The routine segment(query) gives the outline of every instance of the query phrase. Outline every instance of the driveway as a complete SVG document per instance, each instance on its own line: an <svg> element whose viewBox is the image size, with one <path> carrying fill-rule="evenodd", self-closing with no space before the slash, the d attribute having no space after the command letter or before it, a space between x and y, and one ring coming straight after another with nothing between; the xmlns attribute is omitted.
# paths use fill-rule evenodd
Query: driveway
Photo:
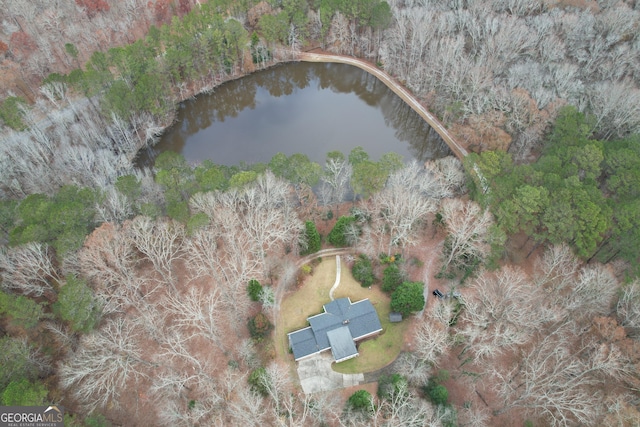
<svg viewBox="0 0 640 427"><path fill-rule="evenodd" d="M331 366L333 359L330 352L324 352L299 361L297 369L300 383L305 394L329 391L362 384L364 381L364 374L341 374L332 370Z"/></svg>

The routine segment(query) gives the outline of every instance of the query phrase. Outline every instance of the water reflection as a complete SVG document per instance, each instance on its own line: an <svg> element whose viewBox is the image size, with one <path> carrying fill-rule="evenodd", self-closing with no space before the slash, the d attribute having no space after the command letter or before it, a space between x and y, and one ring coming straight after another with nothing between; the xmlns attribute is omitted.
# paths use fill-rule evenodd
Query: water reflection
<svg viewBox="0 0 640 427"><path fill-rule="evenodd" d="M389 151L397 152L408 159L412 157L422 161L451 154L449 149L436 132L379 80L358 68L342 64L293 63L279 66L224 84L213 93L181 104L176 124L168 130L154 150L156 154L165 150L180 151L191 163L209 159L218 164L235 165L243 161L247 163L266 162L279 151L289 155L299 152L306 154L314 161L322 163L328 151L337 150L347 153L353 148L361 144L374 160Z"/></svg>

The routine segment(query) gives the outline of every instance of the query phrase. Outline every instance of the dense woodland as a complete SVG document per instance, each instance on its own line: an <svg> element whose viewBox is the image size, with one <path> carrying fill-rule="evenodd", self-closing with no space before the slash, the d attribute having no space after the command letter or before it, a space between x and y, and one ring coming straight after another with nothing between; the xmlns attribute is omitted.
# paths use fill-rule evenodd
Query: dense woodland
<svg viewBox="0 0 640 427"><path fill-rule="evenodd" d="M0 59L3 68L0 149L0 403L7 405L58 403L68 408L67 425L447 425L638 425L640 283L637 278L640 252L640 1L477 1L283 0L29 1L1 0ZM211 91L222 82L289 60L309 45L370 60L405 84L474 153L461 162L453 158L406 164L393 152L374 162L360 147L350 153L330 152L322 166L301 155L276 154L267 164L221 166L207 161L192 166L176 153L162 153L152 169L134 166L139 149L152 144L173 119L177 102ZM364 285L379 286L410 313L421 308L402 301L405 289L420 287L403 256L429 242L437 242L439 256L433 279L459 293L459 297L435 301L415 322L411 338L418 346L395 364L396 373L380 380L377 397L362 390L344 402L335 395L303 395L288 364L274 355L270 325L276 322L279 305L301 277L296 260L325 246L351 246L360 255L352 273ZM449 403L446 391L453 383L464 403Z"/></svg>

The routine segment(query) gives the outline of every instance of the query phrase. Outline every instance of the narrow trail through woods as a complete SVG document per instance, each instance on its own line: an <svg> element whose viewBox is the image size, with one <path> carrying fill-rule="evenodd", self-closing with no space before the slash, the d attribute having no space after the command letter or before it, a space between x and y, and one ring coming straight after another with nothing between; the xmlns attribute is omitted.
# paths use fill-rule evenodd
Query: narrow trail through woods
<svg viewBox="0 0 640 427"><path fill-rule="evenodd" d="M429 124L442 138L456 156L461 160L468 155L468 151L458 143L439 120L421 104L419 100L388 74L368 62L351 57L319 53L301 52L298 56L299 60L306 62L319 62L342 63L352 65L362 69L375 76L401 98Z"/></svg>

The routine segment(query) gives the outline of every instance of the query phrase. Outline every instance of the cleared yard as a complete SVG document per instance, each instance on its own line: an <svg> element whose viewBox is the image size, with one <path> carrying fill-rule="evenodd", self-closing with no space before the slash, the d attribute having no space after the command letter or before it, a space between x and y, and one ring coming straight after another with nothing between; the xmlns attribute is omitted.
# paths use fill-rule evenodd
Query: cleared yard
<svg viewBox="0 0 640 427"><path fill-rule="evenodd" d="M334 298L349 297L353 302L368 298L374 306L380 318L383 329L382 334L376 338L362 342L358 347L360 356L356 358L337 364L332 365L335 371L343 373L357 373L374 371L383 367L395 360L402 348L404 335L409 325L408 321L392 324L388 321L390 298L375 285L371 289L361 287L351 274L350 268L342 261L340 284L334 293ZM324 259L315 266L313 273L298 290L286 297L280 308L276 338L278 355L286 360L292 361L294 356L290 355L286 333L308 326L307 318L312 315L322 313L322 306L330 301L329 291L335 280L336 269L335 256Z"/></svg>

